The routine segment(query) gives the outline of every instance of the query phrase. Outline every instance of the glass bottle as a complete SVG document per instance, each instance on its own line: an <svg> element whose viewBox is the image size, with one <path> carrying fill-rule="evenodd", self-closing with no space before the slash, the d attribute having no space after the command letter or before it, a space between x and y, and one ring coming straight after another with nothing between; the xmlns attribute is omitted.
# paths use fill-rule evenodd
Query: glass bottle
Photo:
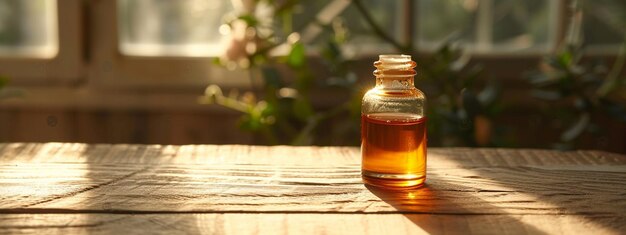
<svg viewBox="0 0 626 235"><path fill-rule="evenodd" d="M362 101L361 138L362 170L362 178L365 183L376 186L390 188L415 188L421 186L425 180L426 174L426 154L427 148L425 106L426 102L425 95L414 86L413 80L416 73L414 69L416 65L409 55L380 55L379 60L374 63L375 68L376 86L365 94Z"/></svg>

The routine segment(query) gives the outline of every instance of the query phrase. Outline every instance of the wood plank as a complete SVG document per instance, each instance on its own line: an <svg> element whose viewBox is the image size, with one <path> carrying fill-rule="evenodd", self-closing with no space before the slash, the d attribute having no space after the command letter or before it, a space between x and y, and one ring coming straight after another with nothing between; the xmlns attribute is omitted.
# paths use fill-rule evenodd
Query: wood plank
<svg viewBox="0 0 626 235"><path fill-rule="evenodd" d="M578 233L623 234L626 222L626 156L596 151L562 152L539 150L480 149L453 148L430 149L427 186L416 190L390 191L363 186L360 179L359 149L351 147L314 147L211 145L164 146L158 145L95 145L55 143L39 144L0 144L0 233L112 233L153 231L167 233L284 233L411 233L478 233L482 234L533 233L567 234Z"/></svg>
<svg viewBox="0 0 626 235"><path fill-rule="evenodd" d="M275 146L221 145L183 145L179 146L165 145L134 145L120 144L116 145L100 144L91 145L74 143L42 143L38 144L28 143L2 143L0 147L0 162L8 164L18 162L43 163L66 162L97 163L149 164L271 164L319 166L336 166L348 164L360 164L360 150L355 147L309 147ZM438 167L454 167L459 168L501 166L542 166L553 165L557 166L568 165L626 165L626 156L619 154L597 151L579 151L563 152L547 150L462 148L429 148L428 159L429 166Z"/></svg>
<svg viewBox="0 0 626 235"><path fill-rule="evenodd" d="M24 163L15 165L0 165L0 212L58 209L95 212L136 211L153 212L182 211L205 212L333 212L376 213L402 212L407 213L468 214L626 214L626 166L616 167L594 171L594 166L579 166L574 169L546 169L531 167L498 167L463 169L459 168L430 168L426 187L412 191L391 192L363 186L358 165L348 165L330 168L324 167L244 164L236 165L151 165L60 163Z"/></svg>
<svg viewBox="0 0 626 235"><path fill-rule="evenodd" d="M4 214L0 215L0 234L144 234L148 231L152 233L173 234L472 234L621 234L626 231L625 218L613 218L604 216L586 217L543 215L517 215L513 216L495 215L476 215L470 216L415 214L410 215L388 214L268 214L233 213L222 214L212 213L166 214ZM591 219L602 223L593 223Z"/></svg>

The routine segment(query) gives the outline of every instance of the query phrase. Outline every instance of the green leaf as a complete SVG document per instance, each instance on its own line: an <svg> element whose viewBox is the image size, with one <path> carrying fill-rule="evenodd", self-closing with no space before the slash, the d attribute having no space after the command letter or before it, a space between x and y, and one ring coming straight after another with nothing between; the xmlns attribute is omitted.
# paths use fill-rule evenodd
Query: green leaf
<svg viewBox="0 0 626 235"><path fill-rule="evenodd" d="M275 15L280 16L280 15L284 15L291 16L293 11L293 8L299 4L299 1L297 0L289 0L285 1L280 1L283 3L277 7L275 11ZM273 1L269 1L270 4L275 4L275 2Z"/></svg>
<svg viewBox="0 0 626 235"><path fill-rule="evenodd" d="M253 15L249 14L245 14L238 17L238 19L242 20L250 27L255 27L257 26L259 22L257 18Z"/></svg>
<svg viewBox="0 0 626 235"><path fill-rule="evenodd" d="M276 103L272 103L268 102L267 105L267 107L261 111L261 116L264 117L274 116L274 115L277 111L277 105Z"/></svg>
<svg viewBox="0 0 626 235"><path fill-rule="evenodd" d="M462 106L466 113L467 111L467 118L471 120L477 115L483 112L483 108L479 101L477 97L473 92L468 90L465 87L461 92L462 102Z"/></svg>
<svg viewBox="0 0 626 235"><path fill-rule="evenodd" d="M251 114L252 113L247 113L241 117L239 121L240 128L244 130L251 131L256 132L254 131L259 131L262 127L263 125L261 121L260 116Z"/></svg>
<svg viewBox="0 0 626 235"><path fill-rule="evenodd" d="M329 40L326 44L326 46L323 51L323 55L325 59L333 61L335 61L338 59L337 58L341 57L341 51L338 44L332 40Z"/></svg>
<svg viewBox="0 0 626 235"><path fill-rule="evenodd" d="M569 142L575 139L583 133L583 132L589 124L590 122L590 114L588 113L583 113L580 117L579 115L578 121L566 131L561 135L561 140L565 142Z"/></svg>
<svg viewBox="0 0 626 235"><path fill-rule="evenodd" d="M483 106L487 106L495 102L499 95L500 91L499 86L498 86L493 82L491 82L488 86L479 93L477 98Z"/></svg>
<svg viewBox="0 0 626 235"><path fill-rule="evenodd" d="M220 66L224 66L220 58L218 57L216 57L211 60L212 62L212 64Z"/></svg>
<svg viewBox="0 0 626 235"><path fill-rule="evenodd" d="M275 67L271 66L263 66L261 69L262 76L265 83L265 86L268 87L278 88L283 86L283 84L280 73L278 71Z"/></svg>
<svg viewBox="0 0 626 235"><path fill-rule="evenodd" d="M300 68L304 66L306 53L305 52L305 48L303 44L298 42L293 44L291 50L287 56L287 64L293 68Z"/></svg>
<svg viewBox="0 0 626 235"><path fill-rule="evenodd" d="M574 65L573 60L574 57L571 51L567 50L565 50L555 55L547 57L544 60L545 63L556 69L563 71L568 71Z"/></svg>
<svg viewBox="0 0 626 235"><path fill-rule="evenodd" d="M564 68L569 68L572 63L572 54L570 51L566 51L562 53L558 56L558 61L560 65Z"/></svg>
<svg viewBox="0 0 626 235"><path fill-rule="evenodd" d="M293 111L295 116L299 119L303 121L305 121L310 117L314 115L314 111L311 104L309 100L302 96L298 96L294 101L293 106Z"/></svg>
<svg viewBox="0 0 626 235"><path fill-rule="evenodd" d="M461 55L449 64L449 70L454 72L458 72L465 68L468 63L469 63L471 59L471 55L468 53L461 53Z"/></svg>

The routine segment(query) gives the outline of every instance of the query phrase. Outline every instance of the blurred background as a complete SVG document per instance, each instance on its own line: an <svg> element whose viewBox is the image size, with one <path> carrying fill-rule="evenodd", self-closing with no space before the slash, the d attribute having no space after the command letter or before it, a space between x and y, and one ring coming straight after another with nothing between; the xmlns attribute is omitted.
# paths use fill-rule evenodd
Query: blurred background
<svg viewBox="0 0 626 235"><path fill-rule="evenodd" d="M528 0L524 1L490 0L176 0L0 0L0 142L50 142L173 144L216 144L359 145L360 97L374 85L373 64L379 54L399 53L412 55L417 64L416 86L425 92L429 100L428 113L429 146L512 147L520 148L595 149L626 153L626 0Z"/></svg>

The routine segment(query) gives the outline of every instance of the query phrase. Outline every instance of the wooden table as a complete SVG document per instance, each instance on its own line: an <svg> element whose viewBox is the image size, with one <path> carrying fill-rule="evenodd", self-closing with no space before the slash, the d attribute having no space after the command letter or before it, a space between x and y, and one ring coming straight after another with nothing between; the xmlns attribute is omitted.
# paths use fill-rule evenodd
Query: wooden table
<svg viewBox="0 0 626 235"><path fill-rule="evenodd" d="M40 144L0 144L0 233L73 234L88 233L125 234L131 233L272 234L442 234L511 234L626 234L626 156L596 151L561 152L542 150L443 148L429 148L427 186L409 191L387 191L365 186L361 183L359 149L351 147L285 147L191 145L186 146L130 145Z"/></svg>

